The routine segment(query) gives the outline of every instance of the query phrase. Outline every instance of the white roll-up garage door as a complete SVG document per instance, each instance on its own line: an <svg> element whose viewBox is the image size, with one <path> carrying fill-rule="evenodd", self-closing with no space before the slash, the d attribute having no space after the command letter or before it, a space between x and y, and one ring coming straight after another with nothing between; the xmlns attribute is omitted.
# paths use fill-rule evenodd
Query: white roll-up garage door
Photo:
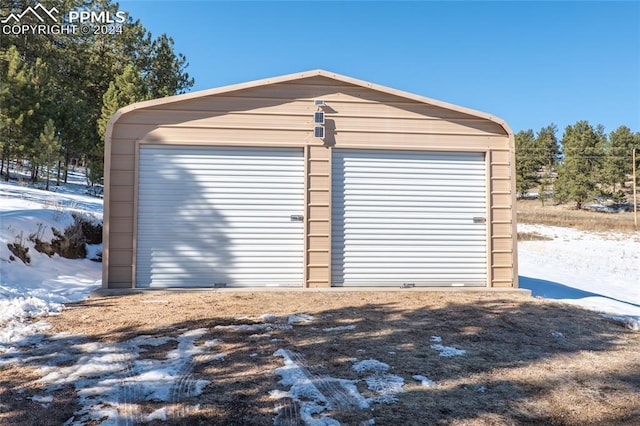
<svg viewBox="0 0 640 426"><path fill-rule="evenodd" d="M138 201L136 263L136 287L188 287L301 286L303 282L303 234L304 170L303 151L299 149L276 149L215 147L141 146L140 151Z"/></svg>
<svg viewBox="0 0 640 426"><path fill-rule="evenodd" d="M459 286L487 286L486 197L486 169L483 153L468 153L335 149L333 154L332 169L332 286L339 286Z"/></svg>

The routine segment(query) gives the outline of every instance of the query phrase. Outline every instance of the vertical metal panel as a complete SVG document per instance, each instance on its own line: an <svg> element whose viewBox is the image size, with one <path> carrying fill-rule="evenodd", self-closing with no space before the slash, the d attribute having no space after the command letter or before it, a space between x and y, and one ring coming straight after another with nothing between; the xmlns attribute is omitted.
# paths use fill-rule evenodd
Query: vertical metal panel
<svg viewBox="0 0 640 426"><path fill-rule="evenodd" d="M332 164L332 286L412 285L419 286L487 286L486 205L487 201L484 153L478 153L334 149Z"/></svg>
<svg viewBox="0 0 640 426"><path fill-rule="evenodd" d="M283 286L301 286L303 282L303 251L304 237L302 216L304 212L304 165L302 149L220 147L141 146L139 171L136 267L136 287L202 287L225 286L231 287L276 285Z"/></svg>

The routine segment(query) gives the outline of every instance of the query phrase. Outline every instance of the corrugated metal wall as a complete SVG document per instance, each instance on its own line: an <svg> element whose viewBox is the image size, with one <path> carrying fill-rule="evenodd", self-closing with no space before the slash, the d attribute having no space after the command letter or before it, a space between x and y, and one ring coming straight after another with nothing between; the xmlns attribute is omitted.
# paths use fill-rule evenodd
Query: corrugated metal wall
<svg viewBox="0 0 640 426"><path fill-rule="evenodd" d="M486 180L484 155L480 153L460 153L374 150L337 150L333 152L332 175L332 285L338 286L402 285L407 284L418 286L487 286L487 279L486 206Z"/></svg>
<svg viewBox="0 0 640 426"><path fill-rule="evenodd" d="M137 229L136 283L138 287L164 287L263 286L268 285L303 286L303 260L304 166L302 149L283 149L208 147L142 146L140 152ZM291 215L299 216L292 221Z"/></svg>

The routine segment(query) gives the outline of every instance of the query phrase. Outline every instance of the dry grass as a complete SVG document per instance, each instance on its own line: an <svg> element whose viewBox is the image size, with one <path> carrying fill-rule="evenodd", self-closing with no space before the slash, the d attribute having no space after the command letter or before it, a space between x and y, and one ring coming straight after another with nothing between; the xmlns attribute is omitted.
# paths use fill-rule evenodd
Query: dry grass
<svg viewBox="0 0 640 426"><path fill-rule="evenodd" d="M518 222L523 223L531 223L555 226L567 227L571 227L587 231L604 232L609 231L622 232L627 233L636 231L634 224L633 213L629 212L617 213L607 213L582 210L578 210L567 205L555 205L548 201L543 207L539 200L518 200L517 205Z"/></svg>
<svg viewBox="0 0 640 426"><path fill-rule="evenodd" d="M156 293L86 300L50 320L54 327L49 333L85 334L90 341L121 342L142 334L175 336L185 329L207 328L205 339L222 339L220 350L229 354L224 360L200 365L193 371L198 377L212 381L202 395L187 403L201 408L168 424L273 425L274 401L268 396L271 389L289 390L280 384L274 369L283 365L282 358L272 355L279 347L302 354L318 374L357 380L350 360L373 358L391 365L391 373L404 378L406 392L398 395L399 403L374 405L371 410L330 412L342 424L357 425L374 417L377 425L510 425L514 424L579 425L640 425L640 336L592 312L522 296L479 293L431 293L409 290L400 292L250 292ZM36 372L39 365L28 364L0 369L0 425L62 424L78 408L73 389L57 390L48 409L26 397L42 393ZM255 331L214 328L219 325L260 322L260 314L284 315L307 312L316 318L311 324L269 331L269 338L255 336ZM442 336L442 344L466 350L464 357L444 358L429 346L431 336ZM411 377L419 373L436 382L435 387L425 388ZM162 358L173 346L153 348L144 356ZM329 332L322 329L353 324L356 330ZM147 411L163 406L148 401ZM359 389L365 395L367 386L360 382Z"/></svg>
<svg viewBox="0 0 640 426"><path fill-rule="evenodd" d="M553 240L553 238L545 236L535 232L518 232L517 235L517 240L520 241L546 241Z"/></svg>

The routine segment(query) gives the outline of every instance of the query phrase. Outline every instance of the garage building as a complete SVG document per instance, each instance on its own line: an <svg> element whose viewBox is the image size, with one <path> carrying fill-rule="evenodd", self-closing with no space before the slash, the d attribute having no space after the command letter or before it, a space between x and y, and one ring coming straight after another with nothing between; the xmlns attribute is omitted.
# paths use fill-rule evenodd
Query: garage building
<svg viewBox="0 0 640 426"><path fill-rule="evenodd" d="M105 170L103 288L242 287L302 287L413 286L517 287L514 150L513 133L505 122L491 115L321 70L316 70L137 103L120 109L109 122L105 143Z"/></svg>

